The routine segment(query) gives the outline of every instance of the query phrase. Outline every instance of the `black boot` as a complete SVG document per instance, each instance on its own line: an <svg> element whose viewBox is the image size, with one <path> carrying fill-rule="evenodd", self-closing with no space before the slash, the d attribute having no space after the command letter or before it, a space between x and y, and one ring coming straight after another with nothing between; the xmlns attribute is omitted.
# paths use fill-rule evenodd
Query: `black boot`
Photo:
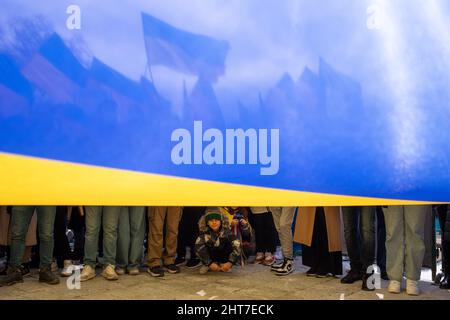
<svg viewBox="0 0 450 320"><path fill-rule="evenodd" d="M360 270L355 269L351 269L347 275L341 279L341 283L344 284L352 284L357 281L362 280L362 274Z"/></svg>
<svg viewBox="0 0 450 320"><path fill-rule="evenodd" d="M10 286L17 283L21 283L23 282L23 278L21 270L19 267L9 267L7 273L7 275L1 278L0 279L0 287L5 286Z"/></svg>
<svg viewBox="0 0 450 320"><path fill-rule="evenodd" d="M47 283L48 284L55 285L60 283L59 277L55 275L55 274L51 272L51 267L49 266L41 269L39 273L39 282Z"/></svg>

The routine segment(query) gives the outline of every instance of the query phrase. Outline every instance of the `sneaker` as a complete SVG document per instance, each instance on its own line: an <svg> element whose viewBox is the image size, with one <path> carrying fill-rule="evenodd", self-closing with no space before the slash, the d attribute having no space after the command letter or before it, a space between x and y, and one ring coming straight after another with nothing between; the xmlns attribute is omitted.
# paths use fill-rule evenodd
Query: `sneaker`
<svg viewBox="0 0 450 320"><path fill-rule="evenodd" d="M128 274L134 276L139 275L140 271L138 267L133 267L128 269Z"/></svg>
<svg viewBox="0 0 450 320"><path fill-rule="evenodd" d="M167 264L169 265L164 265L164 268L171 274L175 274L180 273L180 269L177 265L173 264Z"/></svg>
<svg viewBox="0 0 450 320"><path fill-rule="evenodd" d="M263 262L265 258L264 253L262 252L257 252L256 256L255 263L259 263L258 264Z"/></svg>
<svg viewBox="0 0 450 320"><path fill-rule="evenodd" d="M186 262L186 261L185 257L177 257L175 260L175 265L177 266L181 266L185 264Z"/></svg>
<svg viewBox="0 0 450 320"><path fill-rule="evenodd" d="M271 267L271 271L275 272L283 266L284 262L284 260L278 260L273 263Z"/></svg>
<svg viewBox="0 0 450 320"><path fill-rule="evenodd" d="M392 280L389 282L388 291L389 293L398 294L401 292L401 283L398 281Z"/></svg>
<svg viewBox="0 0 450 320"><path fill-rule="evenodd" d="M165 273L163 268L160 266L157 266L153 267L149 267L147 270L147 271L151 276L156 277L164 277Z"/></svg>
<svg viewBox="0 0 450 320"><path fill-rule="evenodd" d="M47 267L40 269L39 274L39 282L41 282L52 285L56 285L60 283L59 277L53 272L51 270L51 266L50 266L48 267Z"/></svg>
<svg viewBox="0 0 450 320"><path fill-rule="evenodd" d="M80 276L80 282L87 281L96 277L96 273L94 268L93 268L89 265L85 265L83 268L83 269Z"/></svg>
<svg viewBox="0 0 450 320"><path fill-rule="evenodd" d="M406 290L407 294L412 296L416 296L420 295L420 291L418 283L418 281L411 280L407 279L406 282Z"/></svg>
<svg viewBox="0 0 450 320"><path fill-rule="evenodd" d="M361 273L359 270L351 269L346 276L341 279L341 283L344 284L353 284L354 282L362 280L362 278L363 278Z"/></svg>
<svg viewBox="0 0 450 320"><path fill-rule="evenodd" d="M316 268L313 267L311 268L306 272L306 276L311 277L316 277L317 275L317 273Z"/></svg>
<svg viewBox="0 0 450 320"><path fill-rule="evenodd" d="M120 275L125 275L126 271L126 269L122 267L116 267L115 272L118 274L116 275L122 276Z"/></svg>
<svg viewBox="0 0 450 320"><path fill-rule="evenodd" d="M202 275L206 275L209 271L209 267L205 265L202 265L199 270L199 273Z"/></svg>
<svg viewBox="0 0 450 320"><path fill-rule="evenodd" d="M294 263L293 259L288 259L286 258L283 263L283 264L280 268L275 271L277 276L285 276L291 274L294 270Z"/></svg>
<svg viewBox="0 0 450 320"><path fill-rule="evenodd" d="M196 258L192 258L194 259L190 259L186 264L186 267L190 269L193 269L198 267L202 264L201 263L200 259Z"/></svg>
<svg viewBox="0 0 450 320"><path fill-rule="evenodd" d="M265 255L265 257L262 263L263 265L268 266L272 266L274 264L275 260L275 259L272 253L268 252L266 252Z"/></svg>
<svg viewBox="0 0 450 320"><path fill-rule="evenodd" d="M17 283L23 283L23 278L22 273L19 267L15 268L9 267L7 271L7 275L0 278L0 287L6 286L10 286Z"/></svg>
<svg viewBox="0 0 450 320"><path fill-rule="evenodd" d="M61 272L61 276L64 277L69 277L73 274L74 266L71 260L64 260L64 266Z"/></svg>
<svg viewBox="0 0 450 320"><path fill-rule="evenodd" d="M106 279L111 281L116 280L118 280L118 275L115 270L115 266L110 264L109 264L103 269L102 274L102 276Z"/></svg>

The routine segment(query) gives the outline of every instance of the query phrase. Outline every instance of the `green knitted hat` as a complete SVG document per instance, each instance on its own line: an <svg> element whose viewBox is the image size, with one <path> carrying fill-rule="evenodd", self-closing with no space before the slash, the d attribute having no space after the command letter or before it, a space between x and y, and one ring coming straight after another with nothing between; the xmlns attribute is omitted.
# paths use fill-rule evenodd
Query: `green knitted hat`
<svg viewBox="0 0 450 320"><path fill-rule="evenodd" d="M209 221L215 219L221 221L222 221L223 217L221 213L219 208L209 208L206 210L205 217L205 222L207 225Z"/></svg>

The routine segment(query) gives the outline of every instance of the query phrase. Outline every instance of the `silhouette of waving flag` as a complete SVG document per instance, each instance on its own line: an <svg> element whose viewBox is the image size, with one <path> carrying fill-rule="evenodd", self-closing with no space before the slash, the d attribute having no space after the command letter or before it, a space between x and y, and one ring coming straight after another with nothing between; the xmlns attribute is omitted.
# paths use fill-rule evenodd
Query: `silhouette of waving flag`
<svg viewBox="0 0 450 320"><path fill-rule="evenodd" d="M203 35L194 34L174 27L152 16L143 13L142 18L145 41L149 65L163 65L181 72L201 76L210 80L214 80L225 73L225 60L229 49L229 45L226 41L222 41Z"/></svg>

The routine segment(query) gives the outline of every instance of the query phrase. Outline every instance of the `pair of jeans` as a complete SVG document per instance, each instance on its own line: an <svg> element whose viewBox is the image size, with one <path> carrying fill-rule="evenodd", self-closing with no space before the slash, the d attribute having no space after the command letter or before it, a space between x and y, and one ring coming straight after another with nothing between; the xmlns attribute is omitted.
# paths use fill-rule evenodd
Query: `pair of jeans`
<svg viewBox="0 0 450 320"><path fill-rule="evenodd" d="M117 265L123 268L128 267L128 269L139 267L142 259L144 236L145 235L146 213L145 207L122 207L119 219L117 250Z"/></svg>
<svg viewBox="0 0 450 320"><path fill-rule="evenodd" d="M29 223L36 208L39 237L40 259L40 263L39 265L41 269L49 267L52 263L54 244L54 224L56 212L56 207L52 206L16 206L12 208L11 227L11 256L10 263L11 267L15 268L21 265L25 248L25 239Z"/></svg>
<svg viewBox="0 0 450 320"><path fill-rule="evenodd" d="M342 207L344 228L344 234L347 247L347 250L350 260L351 269L361 273L366 273L367 269L374 263L375 259L375 213L376 207L365 206L363 207Z"/></svg>
<svg viewBox="0 0 450 320"><path fill-rule="evenodd" d="M103 256L105 265L116 265L117 242L118 224L121 207L113 206L109 207L95 206L87 206L85 210L85 221L86 225L85 240L85 246L84 263L94 268L95 268L98 248L100 227L103 226Z"/></svg>
<svg viewBox="0 0 450 320"><path fill-rule="evenodd" d="M275 225L276 229L278 233L281 244L283 254L285 258L289 259L293 259L293 236L292 227L295 211L295 207L270 207Z"/></svg>
<svg viewBox="0 0 450 320"><path fill-rule="evenodd" d="M429 206L425 205L417 205L413 206L389 206L384 211L385 215L386 231L387 267L388 276L390 280L401 281L404 274L407 279L417 281L420 279L421 271L425 253L424 232L424 227L427 213L429 212Z"/></svg>

